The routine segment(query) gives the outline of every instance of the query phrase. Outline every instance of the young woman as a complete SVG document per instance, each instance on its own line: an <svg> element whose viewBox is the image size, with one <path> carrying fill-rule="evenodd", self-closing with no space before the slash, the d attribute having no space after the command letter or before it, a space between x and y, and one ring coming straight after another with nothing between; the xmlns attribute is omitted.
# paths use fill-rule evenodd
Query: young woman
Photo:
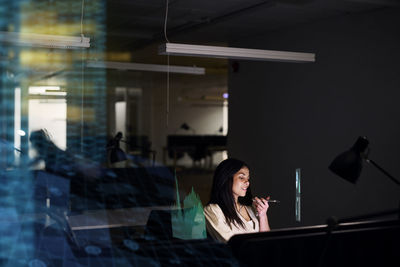
<svg viewBox="0 0 400 267"><path fill-rule="evenodd" d="M243 233L249 233L263 231L269 231L270 229L268 221L267 212L269 206L267 200L270 198L261 198L255 197L253 200L250 190L250 176L249 167L242 161L233 158L229 158L221 162L217 167L214 174L210 200L208 204L204 207L204 212L206 220L206 225L208 233L215 239L226 243L232 235Z"/></svg>

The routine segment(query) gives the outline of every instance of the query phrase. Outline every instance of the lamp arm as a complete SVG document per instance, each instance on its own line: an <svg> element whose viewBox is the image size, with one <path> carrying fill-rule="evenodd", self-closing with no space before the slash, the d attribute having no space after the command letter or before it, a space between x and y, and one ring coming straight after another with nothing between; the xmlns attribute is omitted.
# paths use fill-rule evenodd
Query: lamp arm
<svg viewBox="0 0 400 267"><path fill-rule="evenodd" d="M370 159L366 158L365 157L366 162L373 165L375 167L382 172L395 183L399 186L400 186L400 182L385 170L377 164L377 163Z"/></svg>

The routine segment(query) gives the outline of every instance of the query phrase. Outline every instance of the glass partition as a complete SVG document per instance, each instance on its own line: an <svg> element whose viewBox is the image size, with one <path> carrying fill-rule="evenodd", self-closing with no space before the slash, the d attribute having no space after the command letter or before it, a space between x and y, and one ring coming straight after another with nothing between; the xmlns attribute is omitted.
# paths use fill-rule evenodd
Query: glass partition
<svg viewBox="0 0 400 267"><path fill-rule="evenodd" d="M195 256L200 263L205 255L215 255L215 261L234 262L227 248L206 239L205 223L202 208L208 197L211 171L226 151L227 111L226 80L226 73L201 77L188 77L183 74L171 74L171 96L168 100L165 95L167 77L165 73L156 73L110 69L106 63L113 60L127 62L132 59L131 52L111 50L107 47L107 4L105 0L78 1L0 0L0 191L0 266L133 266L175 264L191 261ZM167 103L171 105L169 127L165 122ZM205 99L201 93L205 87L209 92ZM179 146L184 138L190 138L189 143ZM86 47L85 38L90 38L90 46ZM191 127L190 131L181 126L185 123ZM194 180L205 175L208 180ZM189 85L204 82L200 87ZM87 62L96 62L95 68Z"/></svg>

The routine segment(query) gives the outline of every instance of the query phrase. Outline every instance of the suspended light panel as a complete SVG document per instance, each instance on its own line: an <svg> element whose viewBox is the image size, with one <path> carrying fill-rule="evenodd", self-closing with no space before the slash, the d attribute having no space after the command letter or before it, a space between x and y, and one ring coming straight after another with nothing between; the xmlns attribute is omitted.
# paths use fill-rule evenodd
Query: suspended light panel
<svg viewBox="0 0 400 267"><path fill-rule="evenodd" d="M108 61L87 61L85 66L92 68L103 68L107 69L128 70L146 71L157 72L165 72L185 74L201 75L205 75L205 68L199 67L180 66L172 65L147 64L141 63L122 62Z"/></svg>
<svg viewBox="0 0 400 267"><path fill-rule="evenodd" d="M159 47L159 54L164 55L184 56L201 57L217 58L234 59L245 60L268 61L291 62L299 63L306 62L315 62L315 54L313 53L291 52L270 50L252 49L242 48L222 47L216 46L194 45L175 43L165 43Z"/></svg>
<svg viewBox="0 0 400 267"><path fill-rule="evenodd" d="M14 45L23 46L37 47L52 48L67 49L90 48L90 38L82 36L71 36L53 35L30 33L8 32L0 32L0 42Z"/></svg>

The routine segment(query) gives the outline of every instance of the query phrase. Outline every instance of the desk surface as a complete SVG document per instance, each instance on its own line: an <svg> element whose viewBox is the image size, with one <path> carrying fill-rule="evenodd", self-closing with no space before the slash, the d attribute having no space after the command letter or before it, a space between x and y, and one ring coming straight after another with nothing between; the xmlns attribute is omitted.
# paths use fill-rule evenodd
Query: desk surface
<svg viewBox="0 0 400 267"><path fill-rule="evenodd" d="M145 226L152 210L170 210L172 206L156 206L152 207L138 207L121 209L109 210L102 210L86 211L81 214L69 216L69 220L70 226L72 230L96 229L105 228L110 228L128 226Z"/></svg>

